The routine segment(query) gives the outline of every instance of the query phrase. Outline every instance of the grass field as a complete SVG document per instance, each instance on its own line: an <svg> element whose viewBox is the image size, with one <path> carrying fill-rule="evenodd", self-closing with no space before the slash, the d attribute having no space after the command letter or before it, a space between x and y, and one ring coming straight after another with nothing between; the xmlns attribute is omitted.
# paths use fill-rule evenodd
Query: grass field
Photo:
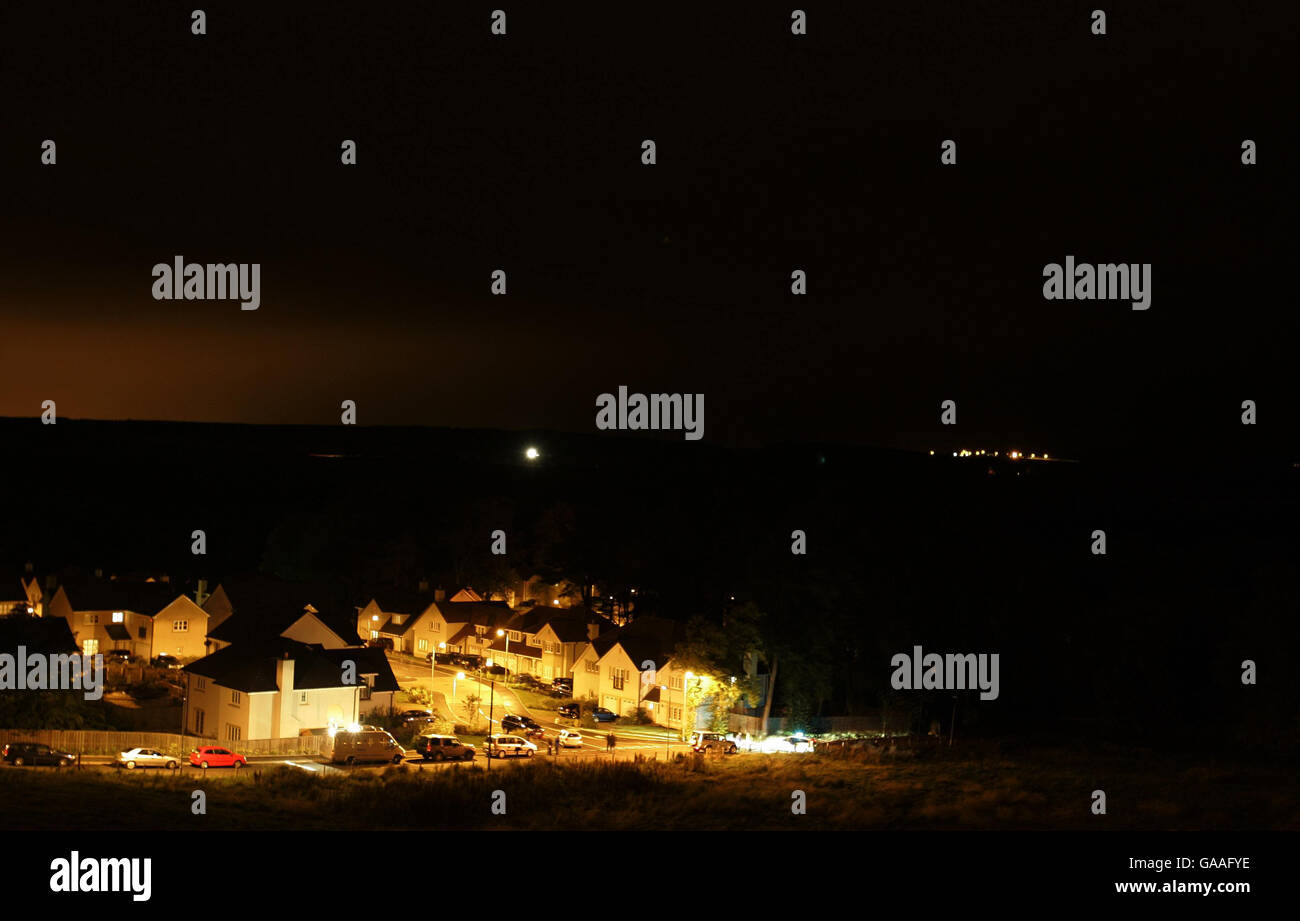
<svg viewBox="0 0 1300 921"><path fill-rule="evenodd" d="M1019 752L1013 757L985 751L932 749L891 755L740 755L718 759L558 764L545 760L495 766L489 775L480 765L423 771L407 765L345 776L321 777L287 767L257 769L210 779L164 772L123 774L0 768L0 827L7 829L582 829L1295 829L1300 828L1300 799L1294 766L1264 767L1250 762L1189 764L1183 759L1146 752L1055 749ZM1089 810L1093 789L1106 790L1109 814L1095 817ZM191 793L200 788L207 794L207 815L191 814ZM792 794L799 789L806 795L807 814L791 814ZM493 815L491 806L496 789L506 793L506 815Z"/></svg>

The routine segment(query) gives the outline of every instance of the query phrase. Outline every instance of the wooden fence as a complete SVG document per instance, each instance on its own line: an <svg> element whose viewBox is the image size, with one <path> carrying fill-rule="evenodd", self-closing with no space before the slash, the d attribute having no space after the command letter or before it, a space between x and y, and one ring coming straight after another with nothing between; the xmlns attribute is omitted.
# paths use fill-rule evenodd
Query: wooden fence
<svg viewBox="0 0 1300 921"><path fill-rule="evenodd" d="M28 741L47 744L59 750L86 755L113 755L134 748L150 748L182 757L199 745L218 745L248 756L271 755L319 755L326 737L317 736L225 742L220 740L173 733L84 730L5 730L0 730L0 742Z"/></svg>
<svg viewBox="0 0 1300 921"><path fill-rule="evenodd" d="M729 731L739 733L745 733L760 737L767 734L790 733L800 730L813 734L828 733L878 732L887 731L897 732L907 730L909 723L909 713L889 711L857 716L814 717L796 723L794 719L771 717L767 722L765 730L761 716L748 716L737 714L729 714Z"/></svg>

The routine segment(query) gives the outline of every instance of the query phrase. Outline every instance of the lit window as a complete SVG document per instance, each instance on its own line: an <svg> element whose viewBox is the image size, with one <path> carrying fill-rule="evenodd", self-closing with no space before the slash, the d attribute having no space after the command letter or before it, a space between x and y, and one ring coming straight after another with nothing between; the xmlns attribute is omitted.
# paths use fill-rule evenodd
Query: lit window
<svg viewBox="0 0 1300 921"><path fill-rule="evenodd" d="M418 650L422 652L427 651L429 647L429 643L427 639L419 639L418 642Z"/></svg>
<svg viewBox="0 0 1300 921"><path fill-rule="evenodd" d="M124 612L118 611L112 613L112 623L122 623L124 620Z"/></svg>

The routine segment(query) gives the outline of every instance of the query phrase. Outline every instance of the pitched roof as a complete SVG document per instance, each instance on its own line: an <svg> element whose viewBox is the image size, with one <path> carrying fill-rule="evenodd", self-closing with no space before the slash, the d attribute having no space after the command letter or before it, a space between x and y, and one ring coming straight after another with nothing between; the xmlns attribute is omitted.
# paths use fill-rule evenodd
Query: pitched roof
<svg viewBox="0 0 1300 921"><path fill-rule="evenodd" d="M361 648L324 650L319 647L283 638L273 641L255 642L230 646L185 666L184 671L208 678L223 687L248 693L271 692L280 690L276 682L277 662L287 658L294 662L293 687L302 690L349 687L343 681L343 663L349 659L357 663L357 675L376 674L375 691L398 690L397 682L381 650Z"/></svg>
<svg viewBox="0 0 1300 921"><path fill-rule="evenodd" d="M386 589L375 592L371 598L384 613L397 614L419 615L426 611L434 602L434 595L430 592L420 592L398 589Z"/></svg>
<svg viewBox="0 0 1300 921"><path fill-rule="evenodd" d="M98 579L62 583L61 587L74 611L128 611L152 617L185 592L179 584L164 582L142 582Z"/></svg>
<svg viewBox="0 0 1300 921"><path fill-rule="evenodd" d="M0 617L0 649L13 652L20 645L26 647L29 653L56 654L80 651L67 620L61 617L41 617L19 616Z"/></svg>
<svg viewBox="0 0 1300 921"><path fill-rule="evenodd" d="M219 585L230 602L232 612L230 617L211 630L209 636L225 642L249 642L276 637L300 618L308 607L328 627L349 645L360 645L356 630L356 612L346 602L346 594L337 586L321 582L295 582L264 575L255 575L231 580L223 580Z"/></svg>
<svg viewBox="0 0 1300 921"><path fill-rule="evenodd" d="M592 644L598 656L603 657L616 645L620 645L637 666L647 660L655 662L655 668L661 668L669 661L677 643L684 637L684 626L678 622L654 617L641 617L626 626L611 630L599 636Z"/></svg>
<svg viewBox="0 0 1300 921"><path fill-rule="evenodd" d="M435 606L444 619L449 623L481 625L493 628L504 627L515 614L505 601L485 602L436 602Z"/></svg>

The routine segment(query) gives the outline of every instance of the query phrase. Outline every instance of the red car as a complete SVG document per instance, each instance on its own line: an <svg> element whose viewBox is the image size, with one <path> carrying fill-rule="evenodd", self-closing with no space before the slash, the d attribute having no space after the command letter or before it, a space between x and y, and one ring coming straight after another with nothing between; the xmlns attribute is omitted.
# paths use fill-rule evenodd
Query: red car
<svg viewBox="0 0 1300 921"><path fill-rule="evenodd" d="M232 767L237 769L248 764L245 757L228 749L217 746L201 746L190 753L189 761L191 765L206 769L210 767Z"/></svg>

